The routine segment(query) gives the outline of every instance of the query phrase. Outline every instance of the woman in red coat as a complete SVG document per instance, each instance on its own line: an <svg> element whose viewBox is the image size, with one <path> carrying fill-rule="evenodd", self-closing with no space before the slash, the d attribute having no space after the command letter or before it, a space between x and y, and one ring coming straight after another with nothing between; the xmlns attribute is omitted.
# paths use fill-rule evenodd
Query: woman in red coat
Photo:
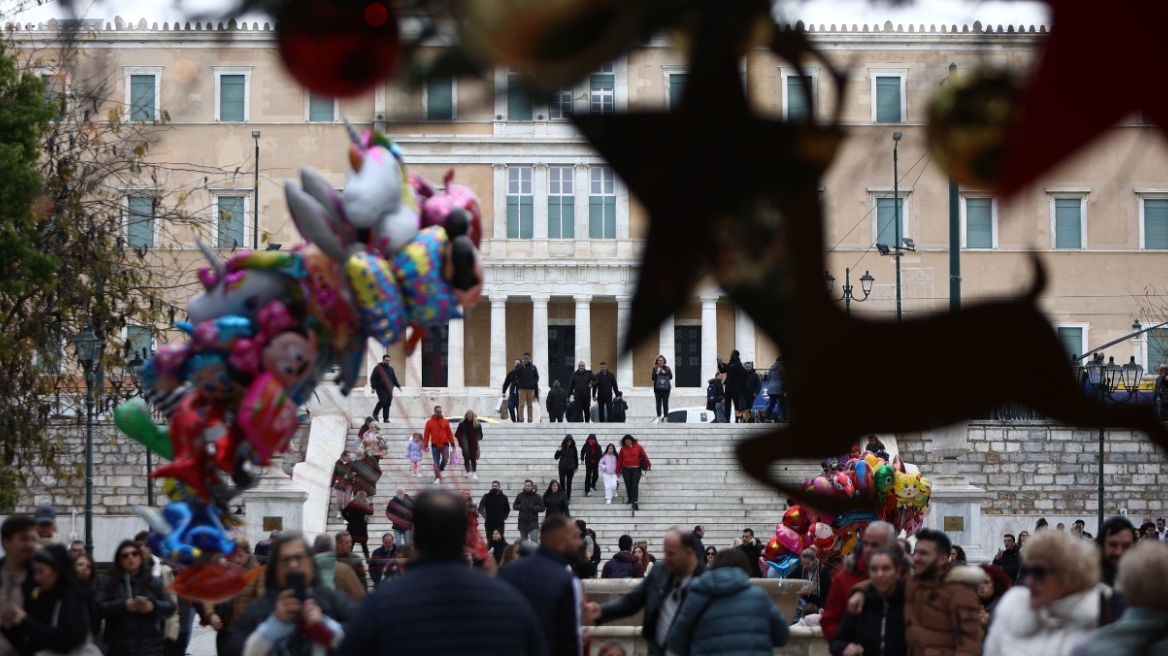
<svg viewBox="0 0 1168 656"><path fill-rule="evenodd" d="M632 435L626 434L621 440L622 445L617 458L616 473L622 475L626 485L627 499L626 503L631 503L634 510L639 510L638 501L639 484L642 472L651 469L651 463L644 449Z"/></svg>

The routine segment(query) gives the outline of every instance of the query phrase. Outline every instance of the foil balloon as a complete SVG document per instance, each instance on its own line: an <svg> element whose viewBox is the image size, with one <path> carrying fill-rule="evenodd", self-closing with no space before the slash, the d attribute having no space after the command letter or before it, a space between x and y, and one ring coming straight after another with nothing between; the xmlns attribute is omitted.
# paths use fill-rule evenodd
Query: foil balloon
<svg viewBox="0 0 1168 656"><path fill-rule="evenodd" d="M150 450L170 461L174 458L173 446L170 442L168 428L155 424L146 401L140 398L133 398L115 409L114 414L115 425L124 433L137 441Z"/></svg>
<svg viewBox="0 0 1168 656"><path fill-rule="evenodd" d="M820 522L816 522L809 531L809 536L813 543L819 551L830 551L835 544L836 540L836 536L834 531L830 525Z"/></svg>
<svg viewBox="0 0 1168 656"><path fill-rule="evenodd" d="M766 578L786 578L800 565L800 557L796 554L790 553L786 553L773 560L768 560L760 558L760 565L766 573Z"/></svg>
<svg viewBox="0 0 1168 656"><path fill-rule="evenodd" d="M775 538L781 545L789 551L797 554L801 553L804 547L802 536L791 528L785 525L781 524L776 527Z"/></svg>
<svg viewBox="0 0 1168 656"><path fill-rule="evenodd" d="M179 595L213 604L217 604L232 598L257 578L264 575L265 569L258 567L247 570L235 564L221 561L197 564L186 568L177 574L171 587Z"/></svg>
<svg viewBox="0 0 1168 656"><path fill-rule="evenodd" d="M309 0L279 4L276 18L277 42L281 57L289 73L305 87L316 93L332 97L348 97L364 92L391 76L396 71L402 56L398 25L393 4L387 1L371 2L364 0Z"/></svg>
<svg viewBox="0 0 1168 656"><path fill-rule="evenodd" d="M787 548L780 543L777 537L772 537L768 542L764 549L763 556L766 560L774 560L783 554L787 552Z"/></svg>
<svg viewBox="0 0 1168 656"><path fill-rule="evenodd" d="M792 529L798 533L802 533L806 531L809 525L808 520L801 505L794 505L787 509L782 518L782 524Z"/></svg>

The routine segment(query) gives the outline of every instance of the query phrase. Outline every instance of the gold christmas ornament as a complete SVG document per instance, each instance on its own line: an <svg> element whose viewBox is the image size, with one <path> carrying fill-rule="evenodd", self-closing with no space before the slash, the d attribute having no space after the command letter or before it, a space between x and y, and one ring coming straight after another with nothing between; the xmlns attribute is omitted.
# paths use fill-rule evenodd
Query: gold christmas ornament
<svg viewBox="0 0 1168 656"><path fill-rule="evenodd" d="M936 161L960 184L980 188L996 187L1001 181L1004 149L1008 131L1019 121L1021 114L1022 83L1019 77L1010 71L984 68L952 74L944 83L931 102L928 113L928 137L932 153Z"/></svg>
<svg viewBox="0 0 1168 656"><path fill-rule="evenodd" d="M549 92L575 83L585 75L622 53L636 37L642 16L642 0L462 0L461 38L469 55L487 62L509 66L512 70L527 74L525 81L532 90Z"/></svg>

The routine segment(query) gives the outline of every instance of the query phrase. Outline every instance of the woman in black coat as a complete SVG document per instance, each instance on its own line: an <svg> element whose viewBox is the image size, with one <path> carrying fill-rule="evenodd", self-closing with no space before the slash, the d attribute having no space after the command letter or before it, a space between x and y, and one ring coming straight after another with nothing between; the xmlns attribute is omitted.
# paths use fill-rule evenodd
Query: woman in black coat
<svg viewBox="0 0 1168 656"><path fill-rule="evenodd" d="M565 493L556 480L552 480L549 485L543 496L545 507L545 517L556 514L570 515L569 508L569 501Z"/></svg>
<svg viewBox="0 0 1168 656"><path fill-rule="evenodd" d="M161 580L151 575L150 565L143 562L143 554L133 541L125 540L117 547L113 564L98 591L98 604L101 615L105 621L104 640L108 647L108 653L120 656L162 656L163 650L162 621L175 612L176 606L171 597L163 592Z"/></svg>
<svg viewBox="0 0 1168 656"><path fill-rule="evenodd" d="M471 475L472 480L478 480L477 473L477 461L479 457L479 445L483 438L483 432L481 424L473 410L468 410L455 431L454 436L460 448L466 473Z"/></svg>
<svg viewBox="0 0 1168 656"><path fill-rule="evenodd" d="M86 601L92 636L97 636L101 635L101 618L96 597L98 581L96 566L91 557L86 552L72 557L72 564L76 577L81 585Z"/></svg>
<svg viewBox="0 0 1168 656"><path fill-rule="evenodd" d="M905 569L903 557L898 555L897 550L881 549L868 556L868 572L872 584L867 590L862 612L857 616L846 612L830 646L832 656L903 656L908 652L905 638L904 589L901 576Z"/></svg>
<svg viewBox="0 0 1168 656"><path fill-rule="evenodd" d="M651 378L653 385L656 407L656 417L663 417L669 414L669 398L671 390L673 374L668 366L664 355L658 355L652 369Z"/></svg>
<svg viewBox="0 0 1168 656"><path fill-rule="evenodd" d="M43 651L67 654L91 642L89 608L86 591L76 577L71 559L63 545L55 544L47 547L38 547L33 554L34 577L38 586L33 592L32 598L24 600L24 608L14 607L4 612L0 619L3 634L22 656L31 656ZM90 646L91 650L96 654L97 646Z"/></svg>
<svg viewBox="0 0 1168 656"><path fill-rule="evenodd" d="M571 434L565 436L560 447L554 454L554 458L559 461L558 469L559 475L559 486L563 491L568 501L570 501L573 476L579 467L578 448Z"/></svg>

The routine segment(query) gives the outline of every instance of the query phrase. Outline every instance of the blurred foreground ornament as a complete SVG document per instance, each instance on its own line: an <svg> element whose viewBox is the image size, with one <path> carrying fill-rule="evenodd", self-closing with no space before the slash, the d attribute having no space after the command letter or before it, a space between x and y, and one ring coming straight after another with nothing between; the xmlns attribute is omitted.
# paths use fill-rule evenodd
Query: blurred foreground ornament
<svg viewBox="0 0 1168 656"><path fill-rule="evenodd" d="M276 14L277 40L283 62L291 75L312 92L336 98L355 95L371 89L374 85L389 78L397 68L402 56L397 18L388 0L292 0L284 5Z"/></svg>
<svg viewBox="0 0 1168 656"><path fill-rule="evenodd" d="M931 151L936 161L961 185L983 188L996 186L1001 181L1003 154L1007 132L1020 120L1022 87L1017 75L1007 70L979 69L954 74L947 79L931 102L928 115L928 135Z"/></svg>
<svg viewBox="0 0 1168 656"><path fill-rule="evenodd" d="M525 86L547 92L572 84L623 52L636 39L643 12L643 2L639 0L462 0L463 17L461 35L464 46L472 57L524 71Z"/></svg>

